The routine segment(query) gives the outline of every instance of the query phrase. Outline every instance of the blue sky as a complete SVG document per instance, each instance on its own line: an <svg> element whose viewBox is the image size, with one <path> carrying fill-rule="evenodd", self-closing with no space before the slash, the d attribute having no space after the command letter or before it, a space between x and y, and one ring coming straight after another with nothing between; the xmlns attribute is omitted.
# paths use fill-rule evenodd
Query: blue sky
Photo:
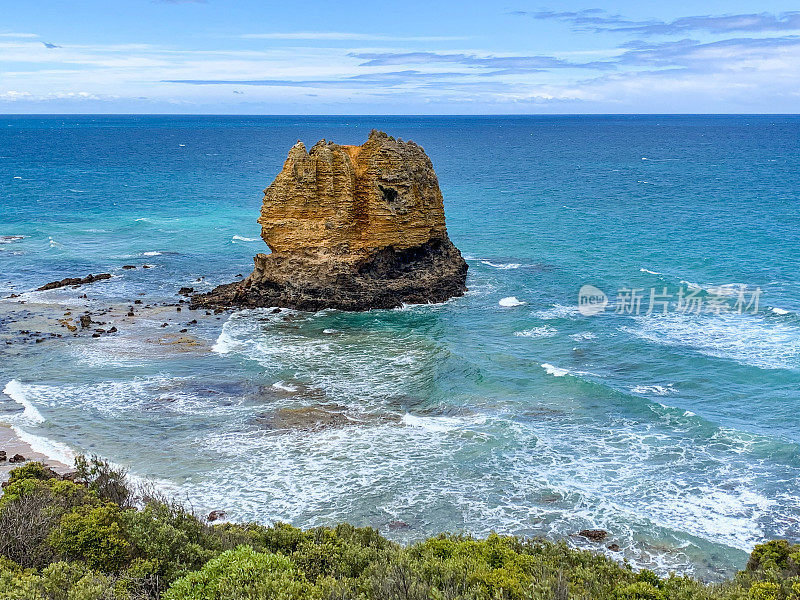
<svg viewBox="0 0 800 600"><path fill-rule="evenodd" d="M132 113L337 114L708 113L800 113L800 6L796 1L652 2L592 2L407 0L403 2L326 1L280 2L245 0L87 0L27 2L0 0L0 113Z"/></svg>

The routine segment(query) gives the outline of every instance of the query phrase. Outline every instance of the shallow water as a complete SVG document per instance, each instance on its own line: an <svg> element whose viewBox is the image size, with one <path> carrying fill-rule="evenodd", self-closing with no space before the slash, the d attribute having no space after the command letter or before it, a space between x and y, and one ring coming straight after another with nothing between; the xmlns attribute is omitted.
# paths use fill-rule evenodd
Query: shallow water
<svg viewBox="0 0 800 600"><path fill-rule="evenodd" d="M409 540L444 530L564 537L586 528L604 528L633 563L717 579L743 566L749 548L764 539L783 535L800 542L798 488L800 473L800 278L798 268L800 119L793 117L520 117L516 118L0 117L0 294L20 293L65 276L111 271L116 278L81 289L25 294L23 298L92 306L121 305L145 292L147 301L173 301L184 284L202 290L250 271L253 254L265 250L255 222L263 189L279 170L289 148L299 137L308 145L323 137L343 143L361 143L372 126L420 143L432 158L445 196L449 233L470 263L467 296L443 304L357 314L250 311L203 319L193 332L202 343L190 352L153 351L145 325L134 325L123 335L2 348L0 417L53 453L96 452L156 481L200 509L225 508L234 520L289 521L301 527L347 521L379 528L396 539ZM763 291L758 309L738 313L582 315L576 308L578 288L592 283L613 298L621 287L725 291L733 302L737 284ZM122 264L154 267L123 272ZM598 547L573 536L576 545Z"/></svg>

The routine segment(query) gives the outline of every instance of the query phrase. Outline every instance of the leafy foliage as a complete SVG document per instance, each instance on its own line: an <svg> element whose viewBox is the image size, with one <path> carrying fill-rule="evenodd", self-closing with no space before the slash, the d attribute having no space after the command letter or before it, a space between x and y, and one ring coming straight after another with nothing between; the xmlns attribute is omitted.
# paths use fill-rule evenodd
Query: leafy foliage
<svg viewBox="0 0 800 600"><path fill-rule="evenodd" d="M724 585L711 586L684 576L661 578L648 570L637 571L602 555L570 548L565 542L555 543L494 535L482 540L464 536L441 535L407 547L392 543L373 529L343 525L302 530L280 522L270 527L253 524L209 524L175 502L131 492L125 472L95 458L79 460L76 481L65 480L36 462L14 469L0 499L0 600L270 600L458 600L800 600L800 546L780 539L756 546L745 569Z"/></svg>
<svg viewBox="0 0 800 600"><path fill-rule="evenodd" d="M281 554L255 552L251 547L243 546L233 550L228 550L208 562L198 571L192 573L176 581L164 596L164 600L287 600L314 599L320 596L319 590L306 581L291 559Z"/></svg>

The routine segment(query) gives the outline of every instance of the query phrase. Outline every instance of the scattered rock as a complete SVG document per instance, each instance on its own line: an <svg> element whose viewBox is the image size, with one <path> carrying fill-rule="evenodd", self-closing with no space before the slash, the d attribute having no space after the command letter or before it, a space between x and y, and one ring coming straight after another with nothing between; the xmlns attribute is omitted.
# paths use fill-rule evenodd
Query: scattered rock
<svg viewBox="0 0 800 600"><path fill-rule="evenodd" d="M578 534L579 536L584 537L594 542L601 542L607 537L608 533L607 531L600 529L587 529L581 530Z"/></svg>
<svg viewBox="0 0 800 600"><path fill-rule="evenodd" d="M620 546L618 544L614 543L611 544L607 546L607 548L612 551L615 552L620 552L621 550Z"/></svg>
<svg viewBox="0 0 800 600"><path fill-rule="evenodd" d="M7 460L7 455L6 451L2 450L4 451L0 451L0 462L3 462Z"/></svg>
<svg viewBox="0 0 800 600"><path fill-rule="evenodd" d="M118 329L114 326L112 326L108 331L108 333L114 333L118 332Z"/></svg>
<svg viewBox="0 0 800 600"><path fill-rule="evenodd" d="M408 530L412 527L407 523L401 520L396 520L388 523L386 528L393 531Z"/></svg>
<svg viewBox="0 0 800 600"><path fill-rule="evenodd" d="M142 304L142 300L138 299L134 301L134 304L140 305Z"/></svg>
<svg viewBox="0 0 800 600"><path fill-rule="evenodd" d="M24 462L27 460L26 459L23 455L19 454L15 454L10 458L8 460L9 463L17 463Z"/></svg>
<svg viewBox="0 0 800 600"><path fill-rule="evenodd" d="M223 510L214 510L209 513L207 520L209 522L213 522L225 518L227 513Z"/></svg>
<svg viewBox="0 0 800 600"><path fill-rule="evenodd" d="M91 317L91 315L85 314L86 315L81 315L79 319L80 320L80 324L82 328L86 328L90 327L92 322Z"/></svg>
<svg viewBox="0 0 800 600"><path fill-rule="evenodd" d="M192 287L181 287L179 291L178 292L179 295L189 296L190 295L194 292L194 288Z"/></svg>
<svg viewBox="0 0 800 600"><path fill-rule="evenodd" d="M128 311L127 315L126 316L130 317L134 317L135 315L136 314L132 311Z"/></svg>
<svg viewBox="0 0 800 600"><path fill-rule="evenodd" d="M447 235L442 195L430 160L421 147L412 142L402 142L374 129L362 146L341 146L321 139L309 152L300 141L292 148L280 174L266 190L260 218L262 237L273 252L254 256L255 270L246 278L191 297L194 307L262 307L279 306L312 311L328 308L357 311L378 308L394 308L406 303L442 302L466 291L467 264Z"/></svg>
<svg viewBox="0 0 800 600"><path fill-rule="evenodd" d="M131 270L136 269L136 266L134 265L123 265L122 268L124 270Z"/></svg>
<svg viewBox="0 0 800 600"><path fill-rule="evenodd" d="M149 269L152 267L149 265L145 265L147 264L141 266L143 267L141 268L145 269Z"/></svg>
<svg viewBox="0 0 800 600"><path fill-rule="evenodd" d="M106 273L95 275L91 274L83 278L66 278L59 281L54 281L46 284L37 289L37 291L44 291L69 286L78 286L93 283L97 281L110 279L113 275Z"/></svg>

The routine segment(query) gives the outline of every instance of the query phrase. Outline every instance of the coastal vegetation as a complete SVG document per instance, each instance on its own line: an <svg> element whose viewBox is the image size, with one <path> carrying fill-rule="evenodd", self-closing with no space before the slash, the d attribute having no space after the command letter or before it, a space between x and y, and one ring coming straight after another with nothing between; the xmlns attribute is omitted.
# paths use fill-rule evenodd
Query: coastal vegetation
<svg viewBox="0 0 800 600"><path fill-rule="evenodd" d="M13 470L0 498L0 600L255 600L259 599L492 600L552 599L557 600L800 600L800 546L779 540L756 546L745 568L726 583L711 585L683 576L660 577L647 570L638 571L602 555L569 547L566 543L493 535L485 539L443 534L406 547L390 541L373 529L344 524L303 530L281 523L268 526L229 523L211 524L183 506L148 489L132 485L124 472L97 458L78 457L74 476L63 477L37 462L30 462Z"/></svg>

